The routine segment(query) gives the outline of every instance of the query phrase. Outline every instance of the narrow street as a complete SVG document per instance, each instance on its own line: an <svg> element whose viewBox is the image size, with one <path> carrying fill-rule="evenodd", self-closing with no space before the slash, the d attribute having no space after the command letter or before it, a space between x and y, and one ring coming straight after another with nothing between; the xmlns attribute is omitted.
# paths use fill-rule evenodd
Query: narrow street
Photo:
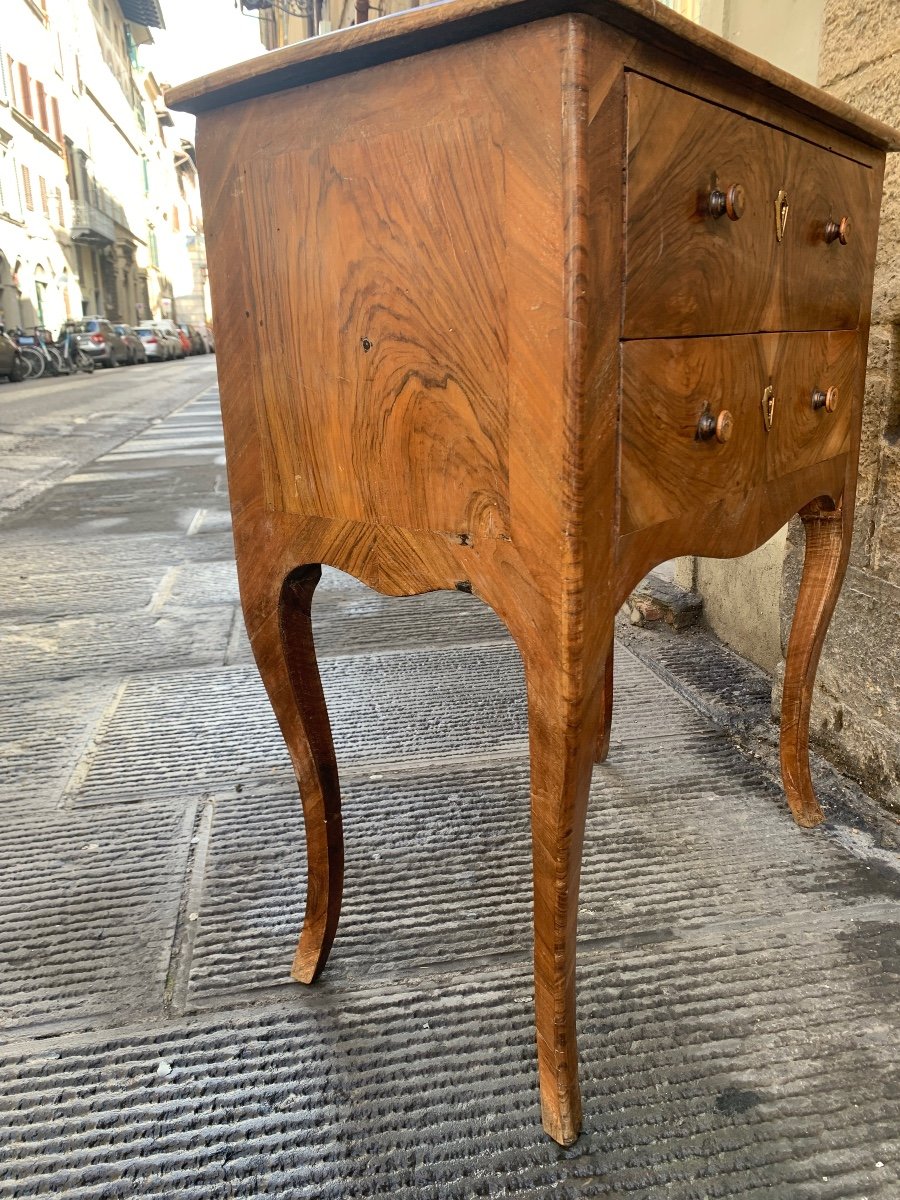
<svg viewBox="0 0 900 1200"><path fill-rule="evenodd" d="M28 381L16 384L0 381L0 513L13 509L146 426L147 421L159 418L215 383L215 356L201 356L165 363L152 363L85 374Z"/></svg>
<svg viewBox="0 0 900 1200"><path fill-rule="evenodd" d="M250 655L238 608L214 357L45 382L0 386L3 512L0 516L0 798L0 1197L294 1198L615 1197L895 1200L900 1193L900 950L900 856L866 800L819 762L816 777L830 819L811 833L793 826L771 767L767 679L744 670L700 631L674 635L622 630L610 761L594 771L580 907L579 1012L585 1133L563 1150L540 1129L532 1008L528 786L523 679L518 654L502 626L476 598L457 593L389 600L330 570L316 594L316 634L344 789L347 872L343 917L327 972L311 989L290 982L291 959L304 908L304 831L290 763Z"/></svg>

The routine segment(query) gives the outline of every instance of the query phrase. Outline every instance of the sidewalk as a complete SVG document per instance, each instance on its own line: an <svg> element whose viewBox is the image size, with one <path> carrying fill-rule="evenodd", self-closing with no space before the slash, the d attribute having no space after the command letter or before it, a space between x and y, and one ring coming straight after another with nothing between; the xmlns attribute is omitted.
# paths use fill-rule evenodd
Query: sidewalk
<svg viewBox="0 0 900 1200"><path fill-rule="evenodd" d="M579 1021L585 1132L574 1148L560 1149L540 1131L530 972L530 861L523 677L513 644L487 607L460 593L389 600L332 571L316 593L317 639L344 789L347 872L343 917L328 969L312 989L291 983L288 970L304 910L303 820L287 755L251 660L238 609L216 393L211 390L60 481L0 523L2 689L0 775L0 1197L242 1197L343 1198L590 1197L898 1200L900 1181L900 855L888 845L892 824L823 768L829 822L812 833L795 828L773 775L764 686L708 643L625 629L618 651L611 758L595 771L585 850L579 934Z"/></svg>

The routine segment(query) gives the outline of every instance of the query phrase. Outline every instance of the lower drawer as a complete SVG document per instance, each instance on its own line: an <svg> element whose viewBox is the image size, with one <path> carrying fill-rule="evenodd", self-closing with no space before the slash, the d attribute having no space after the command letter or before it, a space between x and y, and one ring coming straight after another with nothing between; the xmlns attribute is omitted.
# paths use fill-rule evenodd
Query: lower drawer
<svg viewBox="0 0 900 1200"><path fill-rule="evenodd" d="M852 332L768 334L622 342L622 400L620 447L621 510L619 531L622 535L699 510L794 471L837 456L849 449L854 388L861 365L858 333Z"/></svg>

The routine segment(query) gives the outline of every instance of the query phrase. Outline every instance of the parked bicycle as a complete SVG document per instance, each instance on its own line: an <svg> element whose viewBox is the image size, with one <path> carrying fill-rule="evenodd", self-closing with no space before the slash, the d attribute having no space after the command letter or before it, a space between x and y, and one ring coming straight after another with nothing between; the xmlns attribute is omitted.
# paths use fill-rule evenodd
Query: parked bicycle
<svg viewBox="0 0 900 1200"><path fill-rule="evenodd" d="M41 327L34 327L29 330L19 329L11 330L9 335L18 345L27 374L25 378L39 378L46 373L50 375L69 374L69 369L61 354L54 344L49 330Z"/></svg>
<svg viewBox="0 0 900 1200"><path fill-rule="evenodd" d="M82 371L89 374L93 372L96 364L92 357L87 354L81 349L76 336L76 324L72 322L67 322L60 331L56 346L66 366L71 373Z"/></svg>

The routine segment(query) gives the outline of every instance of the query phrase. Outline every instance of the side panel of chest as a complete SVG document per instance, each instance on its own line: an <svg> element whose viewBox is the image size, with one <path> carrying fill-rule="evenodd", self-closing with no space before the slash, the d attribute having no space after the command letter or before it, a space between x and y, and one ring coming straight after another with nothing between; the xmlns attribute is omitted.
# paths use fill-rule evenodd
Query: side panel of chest
<svg viewBox="0 0 900 1200"><path fill-rule="evenodd" d="M255 414L265 504L272 512L447 534L466 543L513 539L517 462L530 455L531 428L540 428L543 451L555 437L550 425L551 389L538 386L543 369L561 379L564 342L561 171L560 25L549 22L440 52L440 72L429 69L428 55L262 99L229 122L239 141L231 174L211 183L217 165L204 163L206 187L234 244L229 279L212 279L214 294L248 297L245 307L223 304L217 318L220 341L229 348L222 381L224 407ZM236 343L246 352L242 363L233 354Z"/></svg>

